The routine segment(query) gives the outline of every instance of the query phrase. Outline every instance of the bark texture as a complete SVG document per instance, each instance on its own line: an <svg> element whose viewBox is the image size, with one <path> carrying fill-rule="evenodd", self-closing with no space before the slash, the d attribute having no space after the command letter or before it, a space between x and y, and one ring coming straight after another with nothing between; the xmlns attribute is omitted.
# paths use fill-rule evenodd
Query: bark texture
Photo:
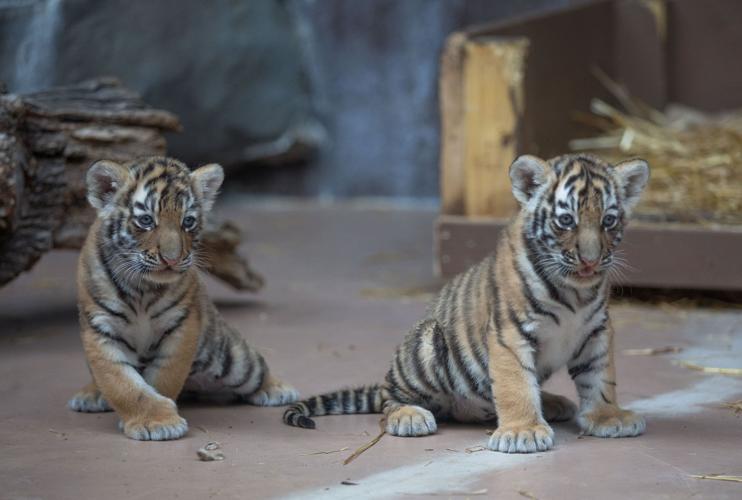
<svg viewBox="0 0 742 500"><path fill-rule="evenodd" d="M0 87L0 286L10 281L23 271L30 269L43 254L53 248L80 248L96 214L86 201L85 172L91 163L102 158L123 162L141 156L166 154L166 142L163 133L180 131L180 122L174 114L147 106L137 94L125 88L116 79L103 78L22 96L4 93ZM237 250L242 237L235 225L228 222L208 227L204 239L209 272L239 290L256 291L264 282Z"/></svg>

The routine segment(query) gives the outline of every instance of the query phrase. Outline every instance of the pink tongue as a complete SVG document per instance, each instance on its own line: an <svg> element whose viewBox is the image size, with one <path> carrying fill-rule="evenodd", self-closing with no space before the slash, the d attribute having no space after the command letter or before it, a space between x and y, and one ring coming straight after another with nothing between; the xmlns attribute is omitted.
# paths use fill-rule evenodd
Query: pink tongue
<svg viewBox="0 0 742 500"><path fill-rule="evenodd" d="M593 273L593 271L588 269L582 269L578 271L578 275L582 277L587 277L592 275Z"/></svg>

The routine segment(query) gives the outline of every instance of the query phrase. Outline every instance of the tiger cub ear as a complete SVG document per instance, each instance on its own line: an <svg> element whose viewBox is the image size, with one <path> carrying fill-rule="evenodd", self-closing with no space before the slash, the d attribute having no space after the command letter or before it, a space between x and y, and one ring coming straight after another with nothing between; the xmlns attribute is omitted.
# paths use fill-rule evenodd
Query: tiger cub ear
<svg viewBox="0 0 742 500"><path fill-rule="evenodd" d="M513 194L521 205L526 205L539 187L548 182L550 178L553 174L549 165L543 160L537 157L529 155L524 155L517 158L510 167L509 173L511 180Z"/></svg>
<svg viewBox="0 0 742 500"><path fill-rule="evenodd" d="M638 202L643 191L649 179L650 171L648 163L644 160L640 159L632 159L617 164L614 168L614 173L618 182L618 186L622 196L624 206L624 210L628 215Z"/></svg>
<svg viewBox="0 0 742 500"><path fill-rule="evenodd" d="M107 160L101 160L94 163L88 170L86 176L87 194L87 198L90 204L99 212L103 212L110 208L114 197L116 193L124 184L129 177L129 173L127 168L115 162Z"/></svg>
<svg viewBox="0 0 742 500"><path fill-rule="evenodd" d="M224 177L223 168L217 164L208 164L197 169L190 174L194 188L199 196L204 210L209 211L213 205L219 188L222 184Z"/></svg>

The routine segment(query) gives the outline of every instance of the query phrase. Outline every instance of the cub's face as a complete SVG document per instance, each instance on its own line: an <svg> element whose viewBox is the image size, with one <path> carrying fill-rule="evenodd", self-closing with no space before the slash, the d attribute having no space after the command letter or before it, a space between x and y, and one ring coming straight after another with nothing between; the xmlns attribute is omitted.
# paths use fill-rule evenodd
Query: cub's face
<svg viewBox="0 0 742 500"><path fill-rule="evenodd" d="M223 179L223 171L219 165L206 165L192 172L182 163L170 158L153 157L139 160L123 165L108 161L100 161L91 166L87 175L88 199L97 210L103 226L102 235L104 242L121 262L113 270L120 280L144 280L157 283L166 283L176 279L196 262L195 248L204 224L204 217L210 209Z"/></svg>
<svg viewBox="0 0 742 500"><path fill-rule="evenodd" d="M632 160L613 166L593 156L581 155L565 155L546 162L531 156L518 157L511 168L513 192L527 214L525 228L529 249L543 274L556 278L573 287L592 287L616 266L615 249L622 238L624 227L649 178L649 167L644 160Z"/></svg>

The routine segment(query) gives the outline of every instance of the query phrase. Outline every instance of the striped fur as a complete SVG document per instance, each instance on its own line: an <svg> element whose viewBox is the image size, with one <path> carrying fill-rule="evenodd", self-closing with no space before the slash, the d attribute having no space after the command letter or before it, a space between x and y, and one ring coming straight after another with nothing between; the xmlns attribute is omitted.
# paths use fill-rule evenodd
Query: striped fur
<svg viewBox="0 0 742 500"><path fill-rule="evenodd" d="M437 431L436 418L478 422L496 420L498 425L489 442L490 449L505 452L533 452L553 447L553 432L547 421L568 420L575 416L583 432L598 436L634 436L644 431L644 419L617 406L613 361L613 334L607 310L610 274L616 272L615 246L620 242L627 219L648 179L648 165L640 159L613 166L591 156L568 155L545 161L527 155L516 160L511 168L512 189L522 208L499 242L495 252L448 283L430 305L427 316L411 330L397 350L384 384L329 393L299 402L284 412L284 423L313 429L315 415L384 412L387 432L399 436L423 436ZM569 399L540 390L541 384L565 365L575 382L580 399L579 411Z"/></svg>
<svg viewBox="0 0 742 500"><path fill-rule="evenodd" d="M173 159L156 157L138 160L126 165L105 161L98 162L88 171L88 198L99 214L90 230L79 259L78 274L79 312L83 345L93 381L76 394L69 402L70 409L86 412L115 410L121 418L121 428L128 437L141 440L177 439L187 433L187 422L178 415L175 401L182 390L227 392L243 402L260 405L286 404L297 399L296 391L271 375L263 357L223 320L208 297L197 271L199 235L223 178L222 168L217 165L207 165L191 173L185 165Z"/></svg>

